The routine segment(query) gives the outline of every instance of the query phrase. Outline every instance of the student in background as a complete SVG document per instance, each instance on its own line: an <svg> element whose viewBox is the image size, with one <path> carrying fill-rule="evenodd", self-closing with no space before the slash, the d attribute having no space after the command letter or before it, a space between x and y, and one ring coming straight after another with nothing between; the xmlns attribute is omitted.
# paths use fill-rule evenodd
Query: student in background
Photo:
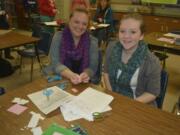
<svg viewBox="0 0 180 135"><path fill-rule="evenodd" d="M54 21L55 16L57 12L57 10L55 4L55 0L38 0L39 9L40 17L41 22L47 22ZM53 28L46 26L48 27L44 27L45 31L53 33L54 32L54 28Z"/></svg>
<svg viewBox="0 0 180 135"><path fill-rule="evenodd" d="M67 28L66 26L62 32L60 31L56 32L53 38L50 51L51 65L50 65L55 72L70 80L73 84L85 83L89 82L90 78L93 77L93 76L97 69L98 65L98 53L97 40L89 34L87 30L89 22L89 15L87 10L83 9L75 9L70 16L70 18Z"/></svg>
<svg viewBox="0 0 180 135"><path fill-rule="evenodd" d="M158 58L153 54L149 51L148 46L143 40L144 34L144 23L141 15L135 14L130 14L125 16L121 20L119 30L119 41L114 42L109 45L106 53L105 72L105 82L107 89L111 90L116 92L134 99L140 102L149 104L156 105L155 98L159 95L160 91L160 77L161 67Z"/></svg>
<svg viewBox="0 0 180 135"><path fill-rule="evenodd" d="M77 8L82 8L88 10L89 10L90 6L90 4L89 0L71 0L70 7L70 11L72 11L76 9Z"/></svg>
<svg viewBox="0 0 180 135"><path fill-rule="evenodd" d="M107 38L107 35L111 33L113 33L114 30L113 25L113 17L112 10L110 6L110 1L108 0L99 0L97 5L97 9L93 20L96 22L101 23L110 24L110 25L107 31L105 29L101 29L97 30L93 33L94 36L98 38L98 44L100 45L103 40L104 42Z"/></svg>

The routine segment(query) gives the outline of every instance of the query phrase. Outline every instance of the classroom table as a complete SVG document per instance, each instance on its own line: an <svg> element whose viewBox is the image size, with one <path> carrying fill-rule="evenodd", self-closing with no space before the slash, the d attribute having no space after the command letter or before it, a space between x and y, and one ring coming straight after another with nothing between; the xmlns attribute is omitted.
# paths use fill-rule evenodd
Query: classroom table
<svg viewBox="0 0 180 135"><path fill-rule="evenodd" d="M37 58L39 63L40 63L40 60L38 50L36 45L37 43L40 39L35 37L30 36L22 34L19 33L13 30L0 30L0 50L6 49L7 48L11 48L23 46L28 44L32 44L35 45L35 49Z"/></svg>
<svg viewBox="0 0 180 135"><path fill-rule="evenodd" d="M180 45L176 45L175 43L171 44L163 41L158 41L157 39L161 37L165 37L164 34L166 33L158 32L153 32L146 35L146 33L144 39L146 42L147 42L150 48L150 49L154 50L158 50L174 54L179 55L180 55Z"/></svg>
<svg viewBox="0 0 180 135"><path fill-rule="evenodd" d="M0 50L3 49L17 47L22 46L27 44L36 43L39 41L39 38L37 38L30 36L24 35L14 31L8 31L8 32L4 34L0 34Z"/></svg>
<svg viewBox="0 0 180 135"><path fill-rule="evenodd" d="M59 109L57 109L46 116L41 113L38 109L31 101L26 105L28 108L26 111L19 115L16 115L7 111L8 108L12 105L11 101L16 97L25 98L23 99L28 99L27 95L36 91L42 90L44 88L48 86L54 85L57 83L48 84L46 79L42 78L33 82L20 87L13 90L9 90L5 95L0 96L0 134L5 135L32 135L29 129L20 130L28 124L32 115L28 112L33 111L39 113L46 118L38 123L40 125L43 131L49 127L52 123L56 123L59 125L66 127L70 127L71 124L77 124L81 125L85 129L86 129L89 135L172 135L170 134L176 135L180 135L180 118L177 116L172 114L153 107L133 100L116 93L109 91L107 91L101 87L90 84L84 84L76 85L68 84L67 90L71 91L71 87L76 88L81 92L86 88L90 86L103 91L107 93L112 95L114 98L110 105L113 108L103 120L90 122L86 120L82 119L69 122L64 121ZM91 100L90 98L86 100Z"/></svg>

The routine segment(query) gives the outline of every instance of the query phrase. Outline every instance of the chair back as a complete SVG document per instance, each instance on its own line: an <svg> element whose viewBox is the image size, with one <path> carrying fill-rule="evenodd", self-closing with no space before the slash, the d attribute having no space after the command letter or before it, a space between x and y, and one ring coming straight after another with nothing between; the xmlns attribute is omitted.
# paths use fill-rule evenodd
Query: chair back
<svg viewBox="0 0 180 135"><path fill-rule="evenodd" d="M32 25L32 37L40 37L40 34L43 30L42 26L40 25L42 24L34 23Z"/></svg>
<svg viewBox="0 0 180 135"><path fill-rule="evenodd" d="M43 31L41 32L40 33L40 38L39 36L40 40L38 43L37 47L39 52L41 53L42 52L47 55L49 54L50 47L53 35L52 33Z"/></svg>
<svg viewBox="0 0 180 135"><path fill-rule="evenodd" d="M168 82L168 73L163 69L161 72L161 84L160 82L161 86L160 85L161 89L160 94L156 99L157 105L158 108L162 108L163 103L166 91Z"/></svg>
<svg viewBox="0 0 180 135"><path fill-rule="evenodd" d="M95 73L95 74L91 80L91 83L95 84L99 84L101 80L102 70L102 53L100 49L98 52L98 67L96 72Z"/></svg>
<svg viewBox="0 0 180 135"><path fill-rule="evenodd" d="M0 87L0 96L4 94L5 94L5 89L2 87Z"/></svg>

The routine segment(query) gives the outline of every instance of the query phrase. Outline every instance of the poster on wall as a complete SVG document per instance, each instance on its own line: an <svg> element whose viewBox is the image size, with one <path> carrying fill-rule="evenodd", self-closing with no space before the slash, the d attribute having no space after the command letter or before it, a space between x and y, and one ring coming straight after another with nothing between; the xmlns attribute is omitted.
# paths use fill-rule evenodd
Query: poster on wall
<svg viewBox="0 0 180 135"><path fill-rule="evenodd" d="M142 3L149 3L162 4L178 4L176 3L180 0L141 0Z"/></svg>

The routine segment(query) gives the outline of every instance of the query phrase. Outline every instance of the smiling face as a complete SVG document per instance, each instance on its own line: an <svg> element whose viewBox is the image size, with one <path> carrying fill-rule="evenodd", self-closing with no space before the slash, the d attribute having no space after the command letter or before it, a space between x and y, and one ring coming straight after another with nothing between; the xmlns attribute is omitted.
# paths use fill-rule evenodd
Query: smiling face
<svg viewBox="0 0 180 135"><path fill-rule="evenodd" d="M88 16L89 15L83 12L75 11L74 12L70 19L69 23L69 27L71 31L73 37L76 38L80 38L83 33L87 30L89 20Z"/></svg>
<svg viewBox="0 0 180 135"><path fill-rule="evenodd" d="M131 50L137 47L138 46L138 42L143 39L144 35L142 33L140 28L141 24L142 23L138 20L132 18L129 18L122 20L120 25L119 34L119 39L125 50Z"/></svg>

